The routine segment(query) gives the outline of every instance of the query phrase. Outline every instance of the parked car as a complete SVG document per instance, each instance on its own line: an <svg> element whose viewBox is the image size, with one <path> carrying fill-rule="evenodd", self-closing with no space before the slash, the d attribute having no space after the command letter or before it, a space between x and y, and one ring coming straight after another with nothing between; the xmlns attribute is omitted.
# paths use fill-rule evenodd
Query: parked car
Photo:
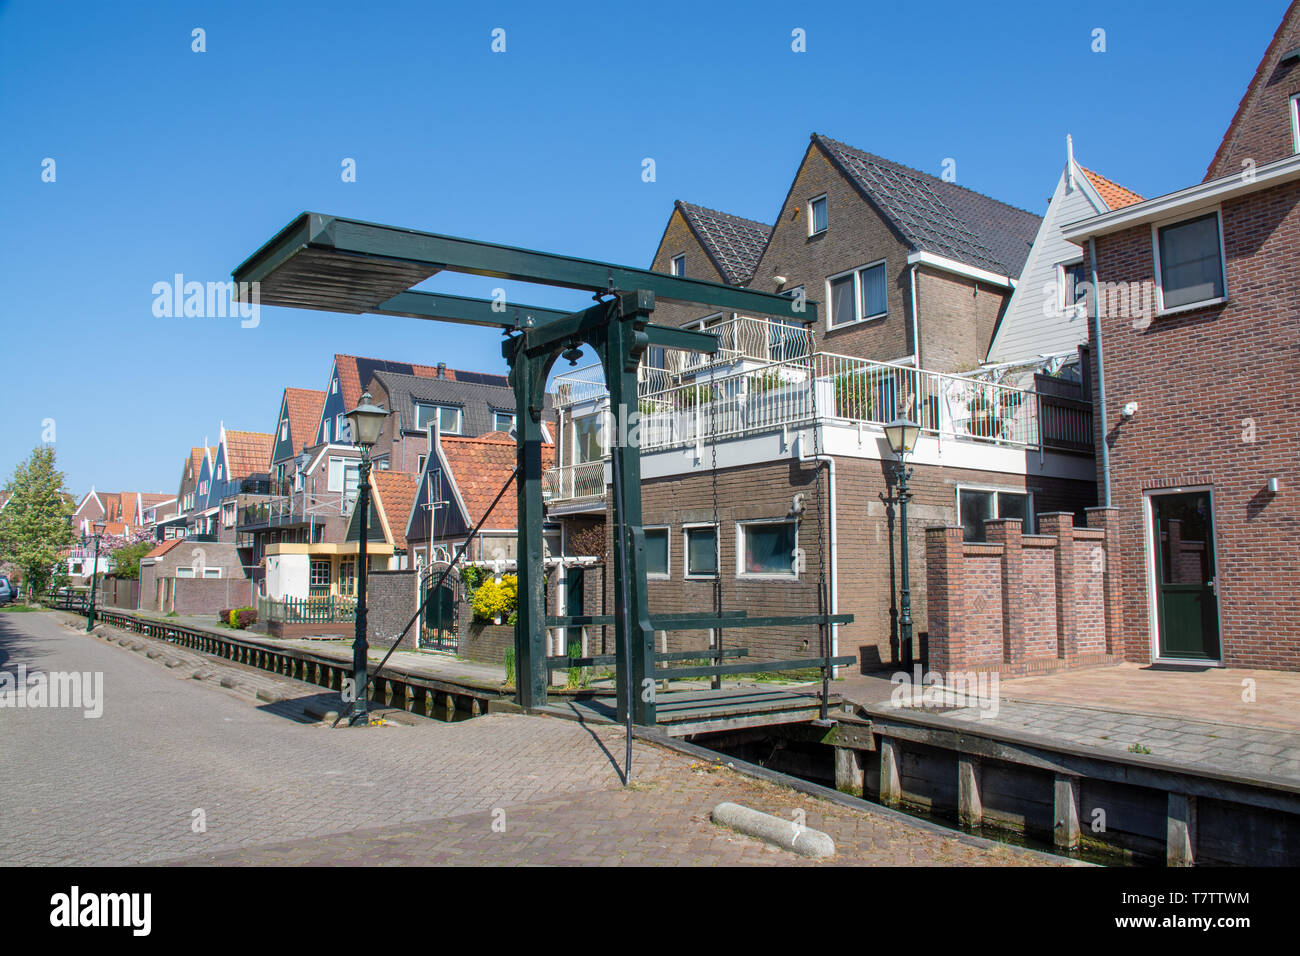
<svg viewBox="0 0 1300 956"><path fill-rule="evenodd" d="M0 575L0 606L18 599L18 590L7 577Z"/></svg>

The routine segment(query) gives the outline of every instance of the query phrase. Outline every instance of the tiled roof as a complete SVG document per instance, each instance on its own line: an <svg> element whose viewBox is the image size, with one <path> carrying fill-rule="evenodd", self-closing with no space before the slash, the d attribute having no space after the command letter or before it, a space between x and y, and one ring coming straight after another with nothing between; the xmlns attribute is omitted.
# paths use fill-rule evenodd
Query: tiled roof
<svg viewBox="0 0 1300 956"><path fill-rule="evenodd" d="M726 281L734 286L749 282L765 249L772 226L679 200L675 204Z"/></svg>
<svg viewBox="0 0 1300 956"><path fill-rule="evenodd" d="M294 452L299 452L304 447L314 443L317 428L326 398L326 393L322 390L305 389L288 387L284 391L284 399L289 420L290 436L295 447Z"/></svg>
<svg viewBox="0 0 1300 956"><path fill-rule="evenodd" d="M142 507L146 509L174 500L174 495L166 493L140 493Z"/></svg>
<svg viewBox="0 0 1300 956"><path fill-rule="evenodd" d="M812 137L860 190L869 197L915 249L1003 275L1019 276L1041 223L1040 217L982 194L814 133Z"/></svg>
<svg viewBox="0 0 1300 956"><path fill-rule="evenodd" d="M190 459L191 470L196 481L199 474L205 454L209 457L215 453L216 448L206 448L203 446L197 446L191 448Z"/></svg>
<svg viewBox="0 0 1300 956"><path fill-rule="evenodd" d="M184 543L185 538L175 538L160 543L148 553L145 556L145 558L157 558L166 554L174 548Z"/></svg>
<svg viewBox="0 0 1300 956"><path fill-rule="evenodd" d="M1114 210L1143 201L1143 197L1132 191L1125 188L1094 171L1081 166L1080 167L1109 209Z"/></svg>
<svg viewBox="0 0 1300 956"><path fill-rule="evenodd" d="M226 458L229 469L227 480L241 479L255 473L264 473L268 471L271 454L274 443L274 436L265 433L226 430L225 435Z"/></svg>
<svg viewBox="0 0 1300 956"><path fill-rule="evenodd" d="M469 513L467 517L471 525L480 521L515 467L516 442L503 432L490 432L475 438L442 437L442 450L456 487ZM489 530L514 530L517 526L517 495L509 491L497 505L484 527ZM542 469L550 467L554 461L555 445L547 443L541 447Z"/></svg>
<svg viewBox="0 0 1300 956"><path fill-rule="evenodd" d="M515 412L515 399L513 391L508 385L479 384L458 380L446 380L381 371L372 376L387 390L390 410L398 412L400 428L409 430L416 429L416 402L462 407L462 435L475 436L493 430L492 412L496 410ZM546 394L543 408L549 411L552 406L552 395Z"/></svg>
<svg viewBox="0 0 1300 956"><path fill-rule="evenodd" d="M391 531L394 547L398 550L404 550L408 547L405 535L407 521L418 489L418 475L396 471L374 470L371 474L371 484L375 491L386 521Z"/></svg>
<svg viewBox="0 0 1300 956"><path fill-rule="evenodd" d="M336 354L335 361L345 407L347 411L356 406L364 387L375 372L383 371L426 378L439 378L439 369L435 367L395 361ZM508 384L505 376L444 368L443 373L446 381L455 381L504 386Z"/></svg>

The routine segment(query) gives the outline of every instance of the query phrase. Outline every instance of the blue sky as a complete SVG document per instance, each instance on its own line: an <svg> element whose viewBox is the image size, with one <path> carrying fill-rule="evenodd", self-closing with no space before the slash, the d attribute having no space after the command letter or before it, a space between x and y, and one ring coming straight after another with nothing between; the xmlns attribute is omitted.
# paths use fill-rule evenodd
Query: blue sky
<svg viewBox="0 0 1300 956"><path fill-rule="evenodd" d="M496 332L407 320L264 308L258 328L241 328L238 319L154 317L152 285L182 272L187 280L218 281L298 212L311 210L640 266L648 265L676 197L771 222L814 130L938 175L945 158L956 159L957 182L1041 214L1062 166L1068 131L1080 161L1148 197L1199 181L1287 4L1284 0L1250 0L1224 17L1220 3L1180 2L841 4L484 4L313 2L0 2L0 263L4 420L0 481L41 441L45 419L54 419L57 454L72 489L175 491L188 447L217 438L218 427L272 431L283 386L324 388L335 351L503 373ZM510 299L541 305L582 307L584 296L508 285ZM450 292L488 297L495 280L453 276L429 285ZM506 53L491 52L491 30L506 30ZM791 52L794 28L806 30L807 53ZM357 182L342 182L341 162L356 159ZM656 159L656 182L641 181L644 157ZM206 30L206 53L190 50L195 27ZM1091 52L1095 28L1105 29L1106 52ZM55 159L55 182L40 178L45 158Z"/></svg>

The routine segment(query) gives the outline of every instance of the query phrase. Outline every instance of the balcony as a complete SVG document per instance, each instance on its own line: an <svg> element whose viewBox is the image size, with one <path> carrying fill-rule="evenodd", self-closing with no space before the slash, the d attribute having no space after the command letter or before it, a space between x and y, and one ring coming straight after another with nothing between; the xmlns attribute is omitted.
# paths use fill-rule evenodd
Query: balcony
<svg viewBox="0 0 1300 956"><path fill-rule="evenodd" d="M241 533L267 529L296 526L323 522L326 518L350 515L355 499L355 490L344 492L313 492L299 491L281 495L240 495L237 499L236 529Z"/></svg>
<svg viewBox="0 0 1300 956"><path fill-rule="evenodd" d="M548 468L544 476L543 494L552 509L585 502L599 504L602 511L606 488L604 476L604 459Z"/></svg>

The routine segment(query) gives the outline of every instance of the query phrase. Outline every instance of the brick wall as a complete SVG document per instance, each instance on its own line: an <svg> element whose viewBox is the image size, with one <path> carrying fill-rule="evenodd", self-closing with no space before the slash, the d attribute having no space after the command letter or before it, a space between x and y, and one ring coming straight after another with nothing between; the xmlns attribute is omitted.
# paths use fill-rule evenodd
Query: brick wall
<svg viewBox="0 0 1300 956"><path fill-rule="evenodd" d="M1149 611L1151 597L1146 520L1147 493L1197 487L1212 489L1222 661L1230 666L1300 669L1300 486L1300 436L1295 425L1300 419L1300 328L1291 291L1300 286L1300 184L1289 183L1223 202L1221 207L1229 302L1159 318L1104 311L1101 319L1110 449L1112 502L1118 509L1123 616L1126 624L1123 654L1131 661L1148 662L1155 655L1156 637ZM1152 231L1145 225L1096 239L1096 266L1102 282L1154 283ZM1137 401L1140 410L1129 422L1120 421L1121 406ZM1271 495L1265 487L1273 476L1281 479L1281 493ZM1102 416L1095 416L1098 443Z"/></svg>
<svg viewBox="0 0 1300 956"><path fill-rule="evenodd" d="M246 578L194 579L174 579L174 589L171 605L165 609L183 615L208 614L217 615L223 610L256 605L256 601L251 592L251 581Z"/></svg>
<svg viewBox="0 0 1300 956"><path fill-rule="evenodd" d="M962 371L974 368L985 359L997 321L1010 297L1008 292L970 279L930 268L920 268L917 274L918 298L920 309L921 366L934 371Z"/></svg>
<svg viewBox="0 0 1300 956"><path fill-rule="evenodd" d="M787 460L718 471L722 610L747 610L751 616L817 613L818 561L830 576L828 478L823 470L821 492L823 527L818 533L816 475L813 465ZM857 655L863 669L874 670L898 659L891 632L891 611L900 583L899 528L881 496L890 487L886 480L887 463L862 459L836 458L838 569L838 612L855 614L854 622L839 627L838 653ZM914 634L927 629L926 527L957 522L957 484L995 485L1010 490L1033 491L1036 512L1071 511L1080 515L1096 501L1092 482L1045 479L934 466L915 467L910 483L908 534ZM712 522L712 481L707 471L644 481L642 488L643 524L670 528L670 575L665 579L647 581L652 614L714 609L714 581L686 579L682 569L684 524ZM786 517L796 493L806 496L797 543L806 553L805 570L796 579L775 581L741 576L736 573L737 522ZM814 656L819 652L816 627L735 629L724 631L723 647L747 646L754 661ZM702 649L708 647L708 632L666 632L656 639L659 650ZM608 575L606 606L613 608L613 574Z"/></svg>
<svg viewBox="0 0 1300 956"><path fill-rule="evenodd" d="M1097 528L1075 527L1072 513L1040 514L1039 523L1044 535L1022 535L1019 518L986 521L988 543L964 543L960 527L934 527L926 530L929 668L938 672L998 671L1005 678L1118 662L1114 650L1123 641L1117 619L1105 613L1109 582L1118 572L1108 565L1107 552L1116 539L1107 519L1114 515L1111 509L1089 509Z"/></svg>

